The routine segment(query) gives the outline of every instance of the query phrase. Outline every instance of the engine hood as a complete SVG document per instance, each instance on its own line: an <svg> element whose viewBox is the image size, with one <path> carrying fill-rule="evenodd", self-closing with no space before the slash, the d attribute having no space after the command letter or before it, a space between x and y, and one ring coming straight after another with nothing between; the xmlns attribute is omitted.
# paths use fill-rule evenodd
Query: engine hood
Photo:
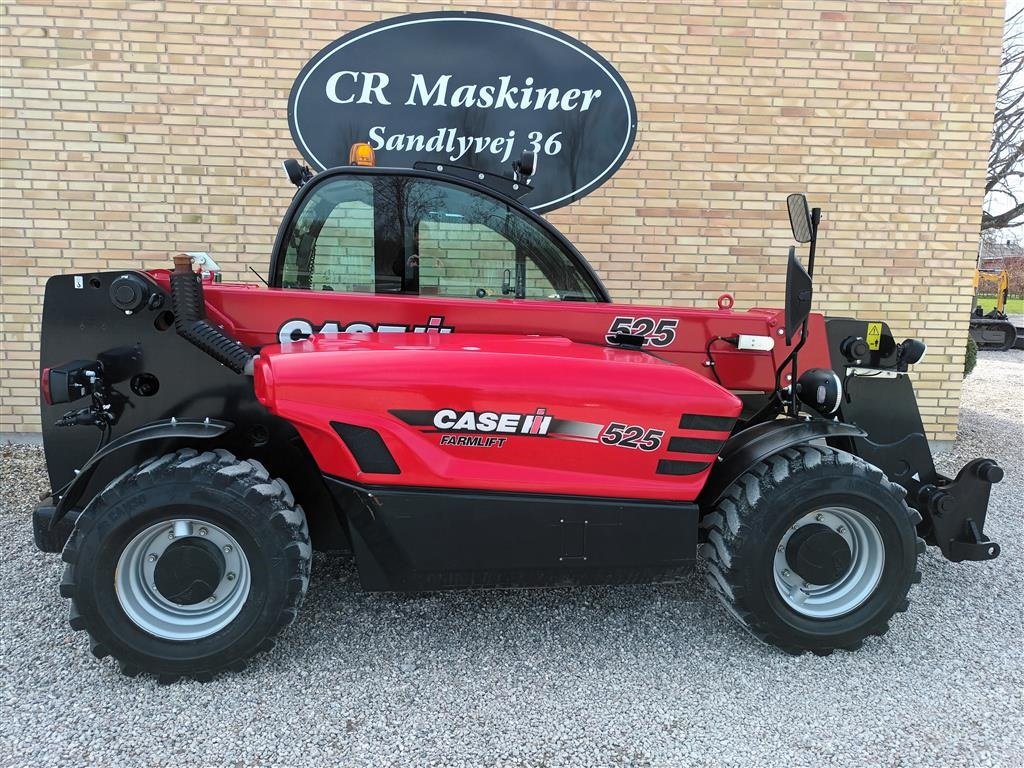
<svg viewBox="0 0 1024 768"><path fill-rule="evenodd" d="M256 396L266 408L296 425L324 473L366 483L599 495L623 498L694 499L742 407L740 400L723 388L696 373L641 351L578 343L561 337L482 334L379 333L326 335L262 349L254 369ZM378 459L386 449L390 459L360 463L359 451L371 440Z"/></svg>

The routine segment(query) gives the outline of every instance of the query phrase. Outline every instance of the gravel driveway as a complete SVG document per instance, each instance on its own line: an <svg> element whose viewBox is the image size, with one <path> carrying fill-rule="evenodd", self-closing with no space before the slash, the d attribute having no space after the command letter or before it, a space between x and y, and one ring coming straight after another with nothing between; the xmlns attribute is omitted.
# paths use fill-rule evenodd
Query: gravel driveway
<svg viewBox="0 0 1024 768"><path fill-rule="evenodd" d="M146 677L124 679L112 661L91 658L85 637L68 629L66 602L58 596L59 556L38 553L32 545L29 512L44 484L41 452L24 446L1 447L2 645L0 660L0 766L112 765L481 766L924 765L1023 765L1024 761L1024 560L1021 553L1024 488L1024 352L984 353L965 389L960 442L940 463L948 472L975 455L992 455L1008 470L1006 480L994 489L987 531L1003 545L1003 557L985 564L951 564L931 549L923 557L924 582L910 593L914 604L884 638L871 638L860 652L792 658L757 643L729 620L698 575L677 586L459 593L411 597L361 594L351 560L317 556L310 593L299 619L272 653L257 658L244 673L162 687Z"/></svg>

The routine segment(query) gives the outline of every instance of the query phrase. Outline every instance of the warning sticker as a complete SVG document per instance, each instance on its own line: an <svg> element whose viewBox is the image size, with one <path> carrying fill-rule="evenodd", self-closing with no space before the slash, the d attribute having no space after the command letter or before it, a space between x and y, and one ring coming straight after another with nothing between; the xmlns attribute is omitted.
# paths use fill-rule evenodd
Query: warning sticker
<svg viewBox="0 0 1024 768"><path fill-rule="evenodd" d="M882 331L882 322L867 323L866 341L869 349L875 351L879 350Z"/></svg>

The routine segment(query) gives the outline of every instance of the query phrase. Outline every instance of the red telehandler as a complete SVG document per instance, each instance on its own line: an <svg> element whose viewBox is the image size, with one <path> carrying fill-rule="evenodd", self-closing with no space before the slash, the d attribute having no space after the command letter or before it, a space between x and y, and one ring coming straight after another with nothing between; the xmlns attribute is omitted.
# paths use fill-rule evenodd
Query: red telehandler
<svg viewBox="0 0 1024 768"><path fill-rule="evenodd" d="M87 631L96 657L115 656L125 674L154 673L163 682L239 668L295 619L309 581L312 549L349 550L368 591L665 581L678 577L702 558L708 578L731 613L757 638L792 653L856 649L904 609L927 541L951 561L994 559L1000 547L982 533L990 489L1003 472L993 459L974 459L952 479L937 474L907 371L926 351L914 338L897 343L885 323L811 314L813 261L820 212L798 194L787 199L794 238L809 245L806 269L790 248L784 307L736 311L726 294L715 310L616 304L578 251L546 221L521 204L533 161L526 155L509 177L431 163L404 169L354 165L313 174L292 160L285 165L298 188L275 242L266 286L226 283L209 257L176 256L173 268L53 276L46 285L41 348L42 421L51 492L32 516L39 549L63 554L72 628Z"/></svg>

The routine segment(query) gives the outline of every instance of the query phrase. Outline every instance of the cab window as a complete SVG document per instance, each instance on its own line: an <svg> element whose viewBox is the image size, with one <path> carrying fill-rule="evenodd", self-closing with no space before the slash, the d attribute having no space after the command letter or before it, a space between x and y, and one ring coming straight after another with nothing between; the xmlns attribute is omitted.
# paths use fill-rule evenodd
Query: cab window
<svg viewBox="0 0 1024 768"><path fill-rule="evenodd" d="M599 301L592 282L574 258L542 228L520 212L489 196L443 181L412 176L376 174L340 176L320 183L309 195L286 236L285 251L278 267L282 287L485 299L510 298Z"/></svg>
<svg viewBox="0 0 1024 768"><path fill-rule="evenodd" d="M288 237L280 284L284 287L353 292L374 292L376 283L373 195L372 184L366 180L346 179L343 184L325 184L315 189L296 218Z"/></svg>

